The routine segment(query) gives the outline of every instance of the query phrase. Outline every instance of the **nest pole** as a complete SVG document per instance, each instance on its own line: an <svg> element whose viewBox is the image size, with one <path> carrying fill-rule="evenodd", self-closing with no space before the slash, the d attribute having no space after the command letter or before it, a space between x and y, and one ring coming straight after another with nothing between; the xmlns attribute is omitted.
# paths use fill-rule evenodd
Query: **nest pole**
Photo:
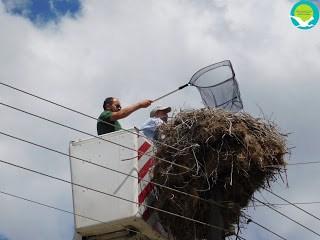
<svg viewBox="0 0 320 240"><path fill-rule="evenodd" d="M208 231L208 240L225 240L224 223L223 217L221 213L221 208L218 206L214 204L213 203L210 207L209 212L209 224L216 226L221 229L209 228ZM220 191L216 191L213 195L213 193L212 191L210 199L211 198L213 201L218 202L222 201L223 197L222 193Z"/></svg>

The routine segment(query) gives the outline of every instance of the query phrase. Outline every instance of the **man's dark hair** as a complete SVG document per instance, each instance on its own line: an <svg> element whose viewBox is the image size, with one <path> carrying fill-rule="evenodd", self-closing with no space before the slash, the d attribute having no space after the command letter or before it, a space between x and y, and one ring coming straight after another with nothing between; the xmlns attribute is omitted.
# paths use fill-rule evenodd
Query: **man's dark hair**
<svg viewBox="0 0 320 240"><path fill-rule="evenodd" d="M106 110L106 105L111 104L112 104L114 97L109 97L105 99L103 105L103 109Z"/></svg>

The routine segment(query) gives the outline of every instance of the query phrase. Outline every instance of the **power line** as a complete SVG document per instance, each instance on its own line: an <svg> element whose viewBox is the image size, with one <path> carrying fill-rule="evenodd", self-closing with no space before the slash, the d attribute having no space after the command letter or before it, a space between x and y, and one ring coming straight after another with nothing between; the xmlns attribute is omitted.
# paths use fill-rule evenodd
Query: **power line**
<svg viewBox="0 0 320 240"><path fill-rule="evenodd" d="M8 165L28 171L37 174L73 185L76 186L80 187L112 197L128 202L138 204L137 202L130 200L111 194L92 188L85 186L63 179L46 174L35 170L11 163L6 161L0 160L0 162ZM223 229L223 228L206 223L190 218L161 209L157 208L144 204L139 204L140 205L149 208L171 215L191 221L200 224L204 225L208 227L214 228L220 230L227 231L229 230ZM11 194L6 193L2 191L0 191L0 193L6 194L15 197L47 207L68 213L95 221L102 223L106 223L105 222L92 218L88 217L65 210L50 206L51 205L41 203L31 200L24 198ZM257 225L269 232L277 236L282 239L287 240L287 239L274 232L260 224L250 218L244 217L247 218L249 222L252 222ZM239 236L237 237L246 240L245 238ZM134 231L134 232L142 234L142 233ZM130 231L132 229L126 229ZM120 225L118 226L125 227L121 225Z"/></svg>
<svg viewBox="0 0 320 240"><path fill-rule="evenodd" d="M304 225L293 219L281 212L274 208L275 207L270 206L267 204L254 197L253 198L253 199L259 202L269 208L286 218L302 227L311 232L320 237L320 234L309 228Z"/></svg>
<svg viewBox="0 0 320 240"><path fill-rule="evenodd" d="M62 105L44 98L40 97L36 95L9 85L4 83L0 82L0 84L31 96L47 102L63 108L90 118L96 120L100 120L96 118L89 115L73 109ZM25 113L42 119L59 125L88 135L112 143L117 144L115 143L107 140L85 132L71 127L51 120L42 117L20 109L14 107L3 103L0 103L0 104L5 106ZM170 162L170 164L185 168L189 170L193 170L182 165L176 164L172 162ZM139 133L133 132L126 129L120 128L125 131L136 135L141 136ZM203 200L208 201L208 200L197 197L198 196L193 195L183 192L177 191L179 192L185 194L190 195L193 197L199 198L201 200ZM179 151L179 149L173 147L168 145L161 142L158 142L161 144L174 149ZM118 145L125 148L136 151L136 150L128 148L128 147L118 144L116 145ZM114 125L113 124L103 121L102 122L110 125ZM157 158L160 160L169 162L168 160ZM161 187L165 187L168 188L167 186L161 185ZM174 189L170 189L169 187L170 190L176 191L178 190ZM147 139L150 139L145 136L143 136ZM268 229L262 226L263 228L267 230ZM279 237L279 235L275 234L276 235ZM280 238L285 239L281 237L280 235ZM129 175L133 177L135 176ZM128 174L125 175L129 176ZM260 224L257 225L261 226Z"/></svg>
<svg viewBox="0 0 320 240"><path fill-rule="evenodd" d="M308 162L296 162L288 163L284 166L292 166L305 165L316 164L320 164L320 161L310 161ZM267 165L263 167L270 168L279 167L283 167L283 165Z"/></svg>
<svg viewBox="0 0 320 240"><path fill-rule="evenodd" d="M168 211L155 207L151 206L147 204L139 203L135 201L121 197L115 195L110 193L95 189L91 187L69 181L65 179L59 178L45 173L28 168L15 164L6 161L0 160L0 162L11 166L25 170L30 172L50 178L79 187L89 190L111 197L127 202L135 204L161 212L170 215L190 221L199 224L215 229L220 230L227 232L228 232L228 230L221 227L215 226L198 220L181 215Z"/></svg>
<svg viewBox="0 0 320 240"><path fill-rule="evenodd" d="M85 134L90 136L107 142L127 149L136 152L137 150L109 140L103 138L86 132L66 125L46 118L40 116L29 112L12 106L4 103L0 102L0 105L6 106L7 107L24 113L41 119L58 125L78 132ZM158 186L160 186L171 190L174 191L199 199L206 202L212 203L220 207L226 207L218 203L213 203L213 202L188 193L171 188L168 187L154 182L151 182ZM40 147L53 151L57 153L62 153L59 151L57 151L41 145L37 144L31 142L11 135L3 132L0 132L0 134L2 134L15 139ZM148 156L153 157L161 161L163 161L179 167L181 167L191 171L193 170L187 167L182 165L181 165L153 155L152 156L148 154L144 153L144 155ZM114 169L111 171L115 171L119 173L134 177L135 176L129 175L127 174ZM104 166L98 164L94 164L95 165L101 167L106 168L110 171L111 169ZM85 162L87 162L93 164L90 160ZM63 155L69 156L71 155L65 154ZM83 159L80 160L84 161ZM145 181L147 180L142 180Z"/></svg>
<svg viewBox="0 0 320 240"><path fill-rule="evenodd" d="M5 195L22 200L28 202L38 205L55 210L61 212L66 213L71 215L76 216L90 220L100 223L104 224L108 222L106 222L90 217L84 216L86 215L79 214L63 209L57 207L44 203L43 203L23 197L10 193L0 190L0 193L4 195ZM130 232L132 232L138 234L143 235L147 237L146 235L138 231L131 229L119 224L112 224L118 226ZM240 239L244 239L245 240L245 238L238 236Z"/></svg>
<svg viewBox="0 0 320 240"><path fill-rule="evenodd" d="M74 109L45 98L39 96L35 94L29 92L18 88L3 82L0 82L0 84L4 86L25 94L43 101L70 111L76 113L94 120L100 121L111 126L115 126L114 124L104 121L101 120L88 114L84 113ZM311 162L304 162L288 163L287 166L301 165L316 164L320 164L320 161L315 161ZM160 141L154 140L156 139L151 139L145 136L143 136L145 138L158 143L162 145L166 146L175 150L180 150L172 146L166 144ZM121 130L123 130L129 133L134 134L138 136L142 136L141 134L131 131L127 129L121 128ZM264 167L277 167L281 166L282 168L282 165L270 165Z"/></svg>
<svg viewBox="0 0 320 240"><path fill-rule="evenodd" d="M83 218L90 220L95 221L99 223L106 223L106 222L98 220L94 218L85 216L86 215L79 214L63 209L47 204L43 203L33 200L23 197L10 193L0 190L0 193L4 195L5 195L22 200L28 202L42 206L48 208L61 212L62 212ZM138 234L145 235L142 233L126 227L120 224L114 224L128 231Z"/></svg>
<svg viewBox="0 0 320 240"><path fill-rule="evenodd" d="M61 212L66 213L71 215L76 216L101 223L105 224L106 222L90 217L88 217L84 215L75 213L71 211L60 208L44 203L27 198L0 190L0 193L4 195L5 195L18 199L31 203L41 206L51 209ZM251 219L248 219L248 223L252 222L253 223L270 232L282 239L287 240L287 239L281 236L267 228L258 223ZM125 226L118 224L113 224L119 226L125 229L125 230L146 236L142 233L138 231L132 230L134 229L126 228ZM244 238L239 236L240 239L244 239Z"/></svg>
<svg viewBox="0 0 320 240"><path fill-rule="evenodd" d="M263 187L264 190L279 198L284 201L293 206L302 211L310 216L311 216L319 221L320 221L320 218L309 212L300 207L293 203L292 203L286 199L275 193L271 191L270 190Z"/></svg>
<svg viewBox="0 0 320 240"><path fill-rule="evenodd" d="M54 152L59 154L73 158L77 160L81 161L98 166L105 168L111 171L114 171L121 174L139 179L138 177L115 170L111 168L91 162L85 159L70 155L51 148L46 147L42 145L38 144L13 136L6 133L0 132L0 134L10 137L17 140L22 141L35 146ZM194 197L204 201L209 201L207 202L212 203L215 205L219 207L223 207L225 208L226 207L220 204L221 203L211 201L198 197L194 195L179 191L180 190L173 189L166 186L149 181L143 180L144 181L154 183L155 185L159 185L161 187L167 188L170 190L178 192L184 194L191 196L189 197ZM16 165L0 160L0 162L6 163L10 165L15 166ZM272 233L274 232L270 231L268 231ZM266 229L268 232L267 228L263 228ZM278 236L277 234L274 235ZM245 217L245 218L249 219L246 217ZM261 225L262 226L260 223L259 226Z"/></svg>
<svg viewBox="0 0 320 240"><path fill-rule="evenodd" d="M65 153L55 149L44 146L18 137L0 131L0 134L14 139L19 141L24 142L37 147L56 153L71 158L76 159L74 160L85 162L92 165L103 168L107 170L111 171L130 177L137 179L144 182L151 183L159 187L165 188L172 191L192 197L211 204L215 205L219 207L225 208L227 207L217 202L211 201L208 200L192 194L182 191L160 184L153 181L149 181L141 178L142 177L132 175L106 166L95 163L86 159L74 156L70 154Z"/></svg>
<svg viewBox="0 0 320 240"><path fill-rule="evenodd" d="M308 162L299 162L286 164L291 166L300 165L305 165L316 164L320 164L320 161L312 161Z"/></svg>
<svg viewBox="0 0 320 240"><path fill-rule="evenodd" d="M294 202L293 204L297 205L307 205L316 204L320 204L320 201L316 201L312 202ZM267 203L268 205L275 206L292 206L292 204L291 204L285 203ZM256 204L258 205L253 205L247 206L251 208L254 207L252 208L257 207L265 207L265 205L261 204Z"/></svg>
<svg viewBox="0 0 320 240"><path fill-rule="evenodd" d="M53 101L39 96L34 94L18 88L13 86L6 83L0 82L0 84L6 87L10 88L14 90L25 94L43 101L70 111L81 115L94 120L99 121L105 124L115 127L116 125L109 122L107 122L97 118L90 115L71 108ZM166 146L175 150L180 150L174 147L157 140L149 138L136 132L131 131L127 129L125 129L121 127L120 129L132 134L136 135L141 137L142 136L147 139L154 142L158 143L164 146Z"/></svg>
<svg viewBox="0 0 320 240"><path fill-rule="evenodd" d="M135 152L138 152L138 154L141 154L137 150L129 147L122 144L118 143L112 141L101 137L72 127L49 119L32 113L16 107L0 102L0 105L19 111L32 116L55 124L69 129L75 131L79 132L84 134L107 142L121 147ZM187 170L193 170L185 166L172 162L162 158L155 156L153 156L151 156L157 159L160 161L162 161L170 164L175 166L183 168ZM143 154L151 157L149 154L145 153L145 154L142 151L142 155Z"/></svg>
<svg viewBox="0 0 320 240"><path fill-rule="evenodd" d="M287 239L278 234L262 225L258 223L250 218L248 218L247 223L250 223L251 222L262 228L271 233L275 235L281 239L286 240L287 240Z"/></svg>
<svg viewBox="0 0 320 240"><path fill-rule="evenodd" d="M123 200L129 202L138 204L138 203L121 197L98 190L78 184L70 182L70 181L55 177L35 170L11 163L6 161L0 160L0 162L18 168L35 173L40 175L67 183L71 184L72 185L80 187L103 194ZM209 227L218 229L219 230L228 231L228 230L209 224L190 218L164 210L157 208L144 204L139 204L146 207L148 207L157 211L163 212L167 214L173 215L177 217L183 218L187 220L195 222ZM286 240L285 238L256 222L249 218L245 217L247 219L261 227L267 231L281 238L282 239ZM239 238L244 239L243 237L238 236Z"/></svg>
<svg viewBox="0 0 320 240"><path fill-rule="evenodd" d="M136 150L118 143L116 143L112 141L94 135L74 128L60 123L40 116L26 111L6 104L0 102L0 105L6 106L7 107L24 113L41 119L64 127L84 134L94 137L107 142L110 143L117 145L132 151L136 151ZM160 185L154 182L151 182L159 186L164 187L173 191L174 191L190 196L194 197L203 201L210 202L207 200L199 197L195 195L194 195L181 191L162 185ZM173 165L174 165L185 168L186 169L191 170L193 169L188 168L185 166L171 162L167 160L153 156L159 160L167 162ZM1 132L0 133L2 134L22 141L36 145L23 139L17 138L11 135ZM108 168L106 169L116 171L118 172L125 175L134 177L136 176L129 175L125 173L123 173L113 169ZM95 164L96 166L103 167L102 165ZM92 162L88 161L87 162L92 164ZM220 203L220 207L225 207L221 205ZM44 148L48 149L47 147ZM147 155L149 154L144 154ZM66 155L69 156L71 155Z"/></svg>
<svg viewBox="0 0 320 240"><path fill-rule="evenodd" d="M62 179L30 169L14 164L1 160L0 161L0 162L34 173L57 180L62 181L69 184L85 188L96 192L101 193L127 201L128 202L135 203L137 203L130 200L118 197L114 195L110 194L78 184L70 182L66 180ZM2 191L0 189L0 193L26 201L56 210L84 218L101 223L106 223L106 222L90 217L89 217L66 210L42 203L22 197ZM267 231L284 240L288 240L287 239L278 234L266 227L253 220L250 218L244 217L248 220L247 223L253 222L255 224ZM176 217L181 217L185 218L184 216L165 211L161 209L153 208L158 211L163 211L168 214L173 214L178 216ZM125 226L121 225L117 224L127 230L136 233L144 235L140 232L125 227ZM197 223L204 224L207 226L215 228L213 227L217 227L215 226L195 220ZM245 238L238 236L238 238L246 240L245 239ZM188 218L187 220L194 221L194 219L192 219L192 220ZM147 207L151 206L145 205L143 206ZM225 229L222 230L226 231Z"/></svg>
<svg viewBox="0 0 320 240"><path fill-rule="evenodd" d="M43 101L70 111L81 115L94 120L98 121L98 120L102 122L111 126L115 126L115 125L109 122L104 121L85 113L79 111L74 109L45 98L41 97L37 95L24 90L18 88L3 82L0 82L0 84L4 86L25 94ZM136 132L131 131L127 129L121 128L121 130L123 130L127 132L141 137L141 136L147 139L160 144L166 146L175 150L180 150L174 147L157 140L148 138L149 137L140 134ZM295 165L314 164L320 164L320 161L313 161L315 162L298 163L300 162L294 163L290 163L286 165ZM277 166L279 165L269 165L269 167Z"/></svg>
<svg viewBox="0 0 320 240"><path fill-rule="evenodd" d="M30 96L46 102L51 104L62 108L81 115L90 118L94 120L100 121L111 126L115 126L114 124L104 121L90 115L71 108L48 99L39 96L24 90L18 88L3 82L0 82L0 84L4 86L12 89ZM310 162L304 162L288 163L287 166L301 165L316 164L320 164L320 161L314 161ZM156 139L151 139L145 136L143 136L145 138L151 140L160 144L166 146L175 150L180 150L172 146L166 144L160 141L154 140ZM141 134L131 131L127 129L121 128L121 130L123 130L127 132L138 136L142 136ZM277 167L280 165L270 165L268 166L264 166L267 167Z"/></svg>
<svg viewBox="0 0 320 240"><path fill-rule="evenodd" d="M46 149L47 150L52 151L59 154L73 158L74 158L77 160L86 162L90 164L96 165L107 169L113 171L117 172L124 175L136 178L138 177L130 175L129 174L123 173L117 170L112 169L102 165L96 164L87 160L73 156L69 154L64 153L54 149L46 147L42 145L31 142L24 139L19 138L8 134L6 133L0 132L0 134L10 137L17 140L22 141L35 146ZM201 200L211 202L220 207L224 207L226 206L221 206L219 203L206 200L207 199L203 199L194 195L188 194L184 192L181 192L175 189L172 189L166 186L155 183L153 183L161 186L159 187L164 187L169 189L170 190L179 192L183 194L190 195L191 197L195 197L200 199ZM2 161L0 160L0 162L2 162L6 163L8 162ZM148 181L152 183L154 182ZM10 164L11 165L13 164L7 163ZM146 182L148 182L147 180ZM266 229L265 227L264 229ZM271 230L270 232L272 232Z"/></svg>

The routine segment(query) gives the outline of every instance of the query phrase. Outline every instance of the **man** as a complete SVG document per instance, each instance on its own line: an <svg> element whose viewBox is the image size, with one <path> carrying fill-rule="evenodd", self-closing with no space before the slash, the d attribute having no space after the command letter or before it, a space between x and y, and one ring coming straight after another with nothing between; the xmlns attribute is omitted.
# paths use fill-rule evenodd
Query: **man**
<svg viewBox="0 0 320 240"><path fill-rule="evenodd" d="M132 113L142 108L146 108L151 105L152 101L153 100L144 100L137 103L124 108L121 107L120 101L116 98L112 97L109 97L104 100L103 107L104 111L100 114L99 119L97 123L97 131L98 135L100 135L120 130L121 126L118 120L124 118L128 116Z"/></svg>
<svg viewBox="0 0 320 240"><path fill-rule="evenodd" d="M146 137L150 139L153 139L157 137L157 128L162 124L167 122L168 118L168 113L171 112L171 107L166 107L158 106L154 108L153 108L151 112L150 113L150 118L146 121L148 122L144 123L140 130L141 130Z"/></svg>

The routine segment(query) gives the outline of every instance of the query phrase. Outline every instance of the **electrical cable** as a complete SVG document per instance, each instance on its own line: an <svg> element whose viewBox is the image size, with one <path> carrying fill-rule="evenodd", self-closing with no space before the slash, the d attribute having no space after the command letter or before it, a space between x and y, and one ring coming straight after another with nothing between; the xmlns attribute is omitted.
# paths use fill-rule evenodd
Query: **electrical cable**
<svg viewBox="0 0 320 240"><path fill-rule="evenodd" d="M253 199L269 208L286 218L300 226L311 232L320 237L320 234L311 229L304 225L293 219L281 212L265 203L254 197L253 198Z"/></svg>
<svg viewBox="0 0 320 240"><path fill-rule="evenodd" d="M37 174L50 178L67 183L71 184L71 185L80 187L109 196L117 198L131 203L135 203L137 204L139 203L111 194L92 188L75 183L73 183L70 181L56 177L47 174L28 168L2 160L0 158L0 162L8 165L28 171ZM219 230L228 231L228 230L209 224L190 218L164 210L157 208L144 204L139 204L139 205L156 210L157 211L163 212L167 214L173 215L177 217L183 218L190 221L196 222L196 223L204 225L208 227L214 228ZM282 239L286 240L285 238L276 233L253 220L251 218L245 217L250 222L252 222L257 225L261 227L267 231L281 238ZM77 216L84 217L89 219L91 218L89 218L82 215L77 214ZM92 220L97 221L101 223L105 223L95 219L91 219ZM238 236L239 238L244 239L243 237Z"/></svg>
<svg viewBox="0 0 320 240"><path fill-rule="evenodd" d="M139 177L129 174L123 172L106 166L95 163L86 159L74 156L70 154L65 153L58 150L41 145L18 137L0 131L0 134L11 138L19 141L24 142L37 147L68 157L74 159L78 161L85 162L92 165L103 168L107 170L111 171L130 177L137 179L144 182L153 184L159 187L165 188L169 190L195 198L200 200L217 206L220 207L226 208L227 207L223 205L217 202L216 202L202 198L198 196L169 187L152 181L145 180Z"/></svg>
<svg viewBox="0 0 320 240"><path fill-rule="evenodd" d="M138 155L141 153L135 149L129 147L119 143L114 142L110 140L92 134L78 129L72 127L49 119L32 113L16 107L0 102L0 105L7 107L26 114L55 124L69 129L75 131L79 132L84 134L95 138L121 147L135 152L138 152ZM162 161L178 167L180 167L187 170L193 170L187 167L167 160L156 156L152 156L141 152L143 154L147 156L153 157L160 161Z"/></svg>
<svg viewBox="0 0 320 240"><path fill-rule="evenodd" d="M294 202L293 204L298 205L307 205L316 204L320 204L320 201L316 201L312 202ZM284 203L267 203L268 205L275 206L292 206L292 204L288 204ZM265 205L261 204L256 204L258 205L253 205L247 206L251 208L260 207L265 207Z"/></svg>
<svg viewBox="0 0 320 240"><path fill-rule="evenodd" d="M6 87L10 88L14 90L25 94L43 101L70 111L81 115L88 118L98 121L99 121L110 126L117 127L116 125L109 122L107 122L97 118L90 115L71 108L61 104L55 102L26 91L13 86L6 83L0 82L0 84ZM167 147L171 148L175 150L180 150L174 147L157 140L149 138L136 132L131 131L127 129L125 129L121 127L120 129L129 133L136 135L140 137L143 137L149 140L160 144Z"/></svg>
<svg viewBox="0 0 320 240"><path fill-rule="evenodd" d="M23 90L14 87L4 83L0 83L3 85L13 89L24 93L37 98L55 105L71 111L82 115L96 120L100 120L91 116L78 111L54 102L38 96L27 92ZM3 103L0 103L1 105L20 111L25 113L42 119L59 125L65 127L69 128L76 131L86 134L90 136L97 137L95 136L77 129L75 129L69 126L65 125L59 123L42 117L23 110L14 107ZM141 136L140 134L130 131L126 129L121 129L127 132ZM123 145L117 144L118 145L125 148L129 149ZM105 123L112 125L112 124L107 122L101 121ZM185 166L179 165L177 166L186 168ZM177 165L175 163L169 162L173 165ZM177 191L179 191L175 189L171 189L169 190ZM168 188L167 186L162 185L160 186ZM188 195L190 195L184 192L179 192ZM193 197L197 197L197 196L189 194ZM177 149L171 146L168 147L170 147L177 150ZM206 200L201 198L200 198L200 200ZM102 138L101 140L107 140ZM129 150L137 151L133 149ZM114 142L108 141L109 142L113 143ZM124 174L128 176L129 176L128 174ZM135 176L130 175L130 176L134 177ZM162 160L164 159L160 159L158 160ZM280 237L280 238L284 239L281 237ZM187 169L190 170L192 169Z"/></svg>
<svg viewBox="0 0 320 240"><path fill-rule="evenodd" d="M313 161L309 162L298 162L286 164L292 166L299 165L303 165L316 164L320 164L320 161Z"/></svg>
<svg viewBox="0 0 320 240"><path fill-rule="evenodd" d="M281 239L286 240L287 240L287 239L278 234L271 230L258 223L250 218L249 219L248 217L247 224L251 222L262 228L271 233L275 235Z"/></svg>
<svg viewBox="0 0 320 240"><path fill-rule="evenodd" d="M190 221L199 224L218 230L228 232L228 230L221 227L216 226L191 218L178 214L168 211L155 207L151 206L147 204L139 203L135 201L128 199L109 193L99 190L93 188L88 186L85 186L81 184L75 183L71 181L57 177L38 171L28 168L15 164L2 160L0 160L0 162L5 164L31 172L40 175L60 181L66 183L79 187L95 192L124 201L130 203L135 204L161 212L170 215Z"/></svg>
<svg viewBox="0 0 320 240"><path fill-rule="evenodd" d="M320 164L320 161L311 161L309 162L296 162L288 163L284 166L292 166L305 165L316 164ZM267 165L263 167L267 168L273 168L284 167L281 165Z"/></svg>
<svg viewBox="0 0 320 240"><path fill-rule="evenodd" d="M109 170L117 172L123 174L127 176L131 176L137 178L137 177L127 174L121 172L117 170L111 169L107 167L100 165L94 163L84 159L73 156L69 154L64 153L57 150L46 147L42 145L37 144L14 136L10 135L6 133L0 132L0 134L10 137L17 140L22 141L35 146L46 149L47 150L52 151L59 154L73 158L77 159L77 160L86 162L91 164L100 166L108 169ZM0 162L6 163L13 166L17 166L16 165L0 160ZM161 186L166 187L166 186L161 185ZM203 199L204 200L208 201L209 200ZM171 189L174 190L176 189ZM27 170L26 168L25 170ZM196 197L195 195L194 197ZM211 200L210 202L212 202ZM260 223L259 225L261 225ZM278 236L277 234L276 236Z"/></svg>
<svg viewBox="0 0 320 240"><path fill-rule="evenodd" d="M309 212L300 207L293 203L292 203L286 199L275 193L271 191L270 190L263 187L262 187L264 190L275 196L291 205L307 214L312 217L318 220L319 222L320 220L320 218Z"/></svg>
<svg viewBox="0 0 320 240"><path fill-rule="evenodd" d="M88 114L79 111L53 101L39 96L35 94L29 92L18 88L3 82L0 82L0 84L4 86L25 94L38 99L54 105L70 111L95 120L100 121L111 126L115 126L114 124L107 122L101 120ZM149 138L136 132L131 131L127 129L121 128L121 130L123 130L129 133L134 134L141 137L141 136L147 139L160 144L166 146L175 150L179 150L179 149L161 142L162 141L158 141ZM315 161L311 162L305 162L288 163L287 166L299 165L316 164L320 164L320 161ZM270 165L264 167L271 167L275 166L277 167L279 165Z"/></svg>
<svg viewBox="0 0 320 240"><path fill-rule="evenodd" d="M22 200L28 202L35 204L52 209L57 211L62 212L83 218L94 221L100 223L104 224L106 222L98 220L94 218L85 216L85 215L74 213L74 212L63 209L47 204L43 203L33 200L23 197L10 193L0 190L0 193L4 195L5 195ZM144 235L144 234L138 231L131 229L119 224L112 224L118 226L125 229L125 230L138 234Z"/></svg>

